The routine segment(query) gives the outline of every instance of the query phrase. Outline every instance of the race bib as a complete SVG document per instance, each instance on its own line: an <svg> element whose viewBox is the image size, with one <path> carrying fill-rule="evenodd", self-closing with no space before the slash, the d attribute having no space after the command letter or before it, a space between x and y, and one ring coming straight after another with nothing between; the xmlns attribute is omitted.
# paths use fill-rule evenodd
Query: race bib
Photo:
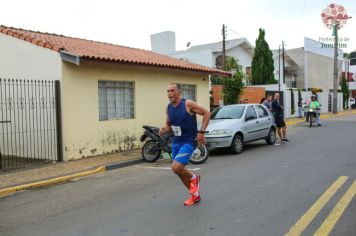
<svg viewBox="0 0 356 236"><path fill-rule="evenodd" d="M174 134L174 136L181 136L182 134L181 127L179 126L174 126L172 125L171 127Z"/></svg>

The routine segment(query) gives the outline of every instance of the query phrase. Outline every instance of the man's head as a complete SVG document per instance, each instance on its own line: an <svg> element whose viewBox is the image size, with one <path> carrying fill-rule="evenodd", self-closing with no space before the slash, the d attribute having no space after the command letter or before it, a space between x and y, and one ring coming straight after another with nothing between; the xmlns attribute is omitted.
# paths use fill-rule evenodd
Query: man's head
<svg viewBox="0 0 356 236"><path fill-rule="evenodd" d="M248 99L246 99L248 98L244 99L244 103L247 104L248 103Z"/></svg>
<svg viewBox="0 0 356 236"><path fill-rule="evenodd" d="M316 96L314 95L312 95L311 98L312 101L316 101Z"/></svg>
<svg viewBox="0 0 356 236"><path fill-rule="evenodd" d="M267 100L270 101L272 101L272 95L271 94L267 96Z"/></svg>
<svg viewBox="0 0 356 236"><path fill-rule="evenodd" d="M278 92L274 94L274 98L275 100L279 100L280 98L280 94Z"/></svg>
<svg viewBox="0 0 356 236"><path fill-rule="evenodd" d="M168 97L170 102L173 103L179 100L179 99L181 95L181 86L177 83L172 83L168 85L167 92Z"/></svg>

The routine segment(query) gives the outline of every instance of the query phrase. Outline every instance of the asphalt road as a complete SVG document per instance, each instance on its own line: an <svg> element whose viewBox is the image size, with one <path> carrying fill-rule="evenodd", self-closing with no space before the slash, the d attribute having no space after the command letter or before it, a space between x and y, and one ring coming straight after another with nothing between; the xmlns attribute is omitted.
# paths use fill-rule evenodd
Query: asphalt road
<svg viewBox="0 0 356 236"><path fill-rule="evenodd" d="M356 115L339 117L323 121L323 126L310 128L303 124L292 127L287 132L292 143L275 146L268 146L262 141L248 145L241 155L233 155L226 152L213 152L207 163L202 165L190 165L189 168L201 168L196 171L202 175L201 187L202 201L189 209L182 204L188 196L187 191L168 168L170 164L166 159L154 164L142 164L112 171L60 185L17 193L13 195L0 198L0 235L32 235L36 236L47 235L120 235L157 236L166 235L171 236L186 235L203 236L220 235L260 235L267 236L283 235L292 230L303 228L303 235L313 235L318 229L325 233L325 228L331 227L331 235L356 235L356 201L355 192L351 185L356 179ZM339 218L331 213L336 205L338 209L345 208ZM326 194L330 198L325 200ZM338 187L333 186L338 183Z"/></svg>

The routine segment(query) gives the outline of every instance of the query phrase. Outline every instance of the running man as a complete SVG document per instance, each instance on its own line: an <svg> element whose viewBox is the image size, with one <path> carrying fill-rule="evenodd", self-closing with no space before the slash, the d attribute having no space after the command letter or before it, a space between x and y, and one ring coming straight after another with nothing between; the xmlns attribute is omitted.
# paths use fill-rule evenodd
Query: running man
<svg viewBox="0 0 356 236"><path fill-rule="evenodd" d="M184 205L189 206L193 205L201 200L199 189L200 176L189 171L185 167L188 163L191 156L196 147L196 143L201 144L205 144L206 142L204 134L210 119L210 112L197 104L191 100L187 100L181 97L181 86L176 83L168 84L167 94L170 102L166 109L166 123L165 127L160 129L160 134L173 131L174 135L172 147L172 156L173 160L172 167L172 171L180 178L182 182L188 189L191 196L184 203ZM200 130L197 132L197 125L196 114L203 116L202 124Z"/></svg>

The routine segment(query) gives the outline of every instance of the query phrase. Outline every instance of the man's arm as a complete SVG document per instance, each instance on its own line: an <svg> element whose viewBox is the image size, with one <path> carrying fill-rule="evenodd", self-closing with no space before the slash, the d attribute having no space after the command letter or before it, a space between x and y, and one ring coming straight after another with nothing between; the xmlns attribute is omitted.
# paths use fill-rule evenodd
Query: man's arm
<svg viewBox="0 0 356 236"><path fill-rule="evenodd" d="M186 106L187 110L191 113L195 113L200 115L204 117L203 118L201 126L200 131L205 131L209 123L210 119L210 115L211 115L209 111L203 107L194 102L190 100L187 100L186 102ZM204 144L206 143L205 136L203 132L199 132L197 136L197 140L199 144Z"/></svg>
<svg viewBox="0 0 356 236"><path fill-rule="evenodd" d="M170 121L169 123L168 110L166 107L166 122L165 127L161 128L160 128L159 132L161 136L163 133L171 132L172 131Z"/></svg>

